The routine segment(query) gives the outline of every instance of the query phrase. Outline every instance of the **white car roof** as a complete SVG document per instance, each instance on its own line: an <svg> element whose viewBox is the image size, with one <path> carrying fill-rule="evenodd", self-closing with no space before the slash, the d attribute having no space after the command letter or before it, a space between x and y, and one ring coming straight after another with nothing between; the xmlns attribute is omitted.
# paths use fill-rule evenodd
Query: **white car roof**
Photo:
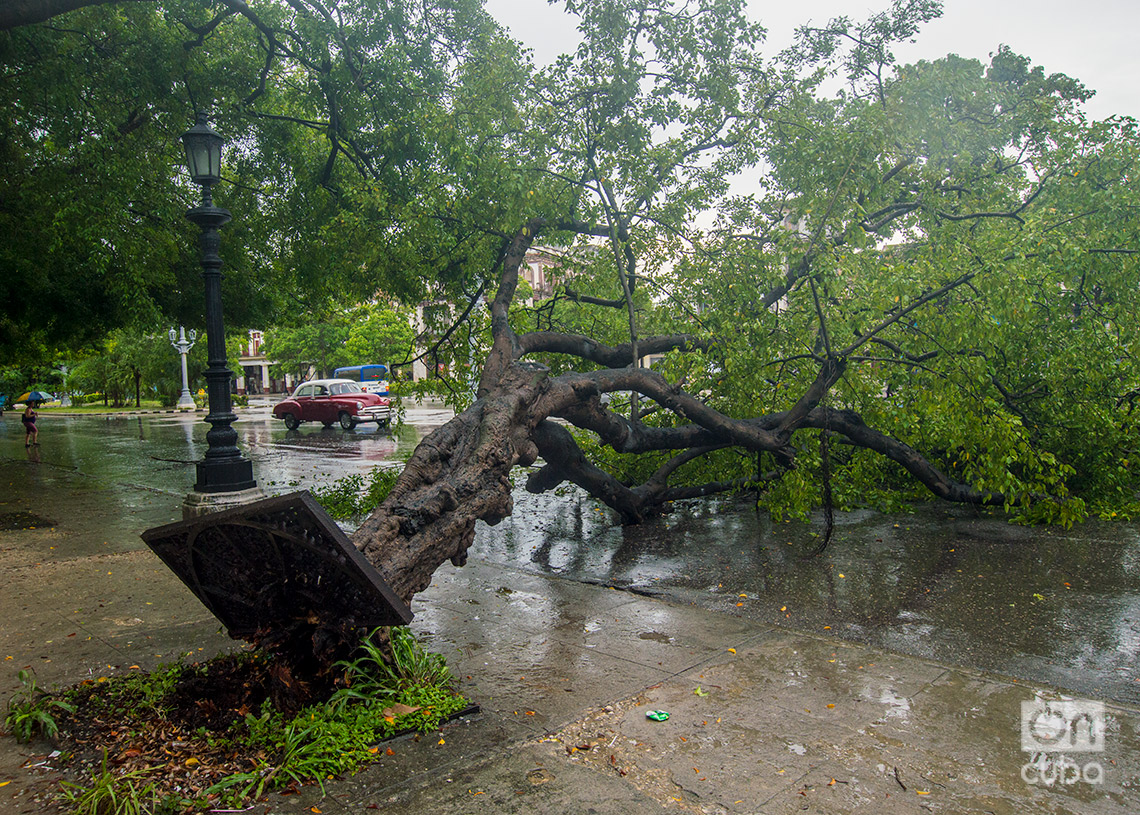
<svg viewBox="0 0 1140 815"><path fill-rule="evenodd" d="M304 385L319 385L328 386L335 383L346 383L359 385L360 383L353 380L345 379L319 379L315 380L310 380L299 384L295 387L300 387Z"/></svg>

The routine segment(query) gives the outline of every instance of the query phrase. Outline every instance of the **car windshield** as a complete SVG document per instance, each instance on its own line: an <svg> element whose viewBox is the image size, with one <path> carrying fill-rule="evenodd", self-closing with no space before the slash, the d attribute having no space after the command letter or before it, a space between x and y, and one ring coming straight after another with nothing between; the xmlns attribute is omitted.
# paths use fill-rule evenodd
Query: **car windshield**
<svg viewBox="0 0 1140 815"><path fill-rule="evenodd" d="M333 395L343 395L363 392L359 384L351 382L344 382L342 383L334 383L330 385L330 390Z"/></svg>

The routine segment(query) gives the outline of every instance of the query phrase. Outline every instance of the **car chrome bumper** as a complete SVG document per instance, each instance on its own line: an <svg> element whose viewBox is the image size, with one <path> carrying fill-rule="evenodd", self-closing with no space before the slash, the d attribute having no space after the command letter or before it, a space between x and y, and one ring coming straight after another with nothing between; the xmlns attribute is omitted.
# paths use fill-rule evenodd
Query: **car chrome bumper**
<svg viewBox="0 0 1140 815"><path fill-rule="evenodd" d="M390 420L391 411L390 407L378 407L360 410L354 417L358 422L380 422Z"/></svg>

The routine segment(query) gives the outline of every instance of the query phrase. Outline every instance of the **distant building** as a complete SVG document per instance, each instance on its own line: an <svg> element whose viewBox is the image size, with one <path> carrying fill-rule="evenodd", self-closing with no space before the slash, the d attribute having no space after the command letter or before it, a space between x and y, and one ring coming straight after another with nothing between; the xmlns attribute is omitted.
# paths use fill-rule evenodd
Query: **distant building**
<svg viewBox="0 0 1140 815"><path fill-rule="evenodd" d="M532 247L525 255L523 265L520 270L521 276L532 287L534 301L543 300L553 296L556 284L569 276L566 272L562 255L555 250L539 247Z"/></svg>
<svg viewBox="0 0 1140 815"><path fill-rule="evenodd" d="M240 362L242 371L236 376L237 393L242 394L282 393L291 390L295 382L288 374L283 378L272 378L269 370L275 363L269 360L262 351L264 343L264 333L259 330L250 330L246 341L241 348Z"/></svg>

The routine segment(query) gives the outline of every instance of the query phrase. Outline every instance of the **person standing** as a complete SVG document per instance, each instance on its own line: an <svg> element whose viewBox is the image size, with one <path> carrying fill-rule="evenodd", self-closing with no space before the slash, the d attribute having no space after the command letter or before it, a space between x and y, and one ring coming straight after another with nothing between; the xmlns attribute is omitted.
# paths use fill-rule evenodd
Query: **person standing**
<svg viewBox="0 0 1140 815"><path fill-rule="evenodd" d="M21 417L26 432L25 447L29 447L33 445L38 445L38 430L36 426L37 413L34 407L34 403L29 402L26 407Z"/></svg>

